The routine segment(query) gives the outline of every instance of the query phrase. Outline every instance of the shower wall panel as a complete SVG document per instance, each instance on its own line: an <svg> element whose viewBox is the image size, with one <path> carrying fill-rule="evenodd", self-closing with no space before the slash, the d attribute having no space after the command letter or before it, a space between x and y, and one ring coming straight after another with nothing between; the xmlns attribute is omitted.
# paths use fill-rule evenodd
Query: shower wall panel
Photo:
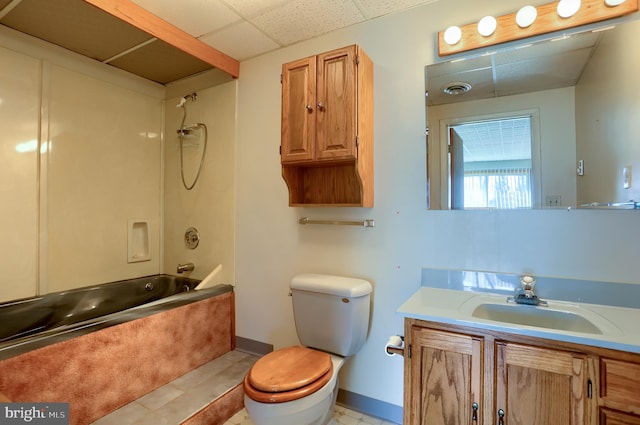
<svg viewBox="0 0 640 425"><path fill-rule="evenodd" d="M219 281L227 283L235 282L235 170L236 102L237 82L233 81L197 91L197 99L186 103L187 112L185 126L200 123L206 124L208 131L207 146L200 176L192 190L186 190L182 183L180 167L180 142L176 132L183 117L183 109L174 107L179 103L179 98L168 99L166 103L164 187L164 273L175 274L177 263L194 262L195 268L189 276L201 279L222 263ZM187 185L192 184L200 159L204 135L200 131L195 136L184 140L183 153L184 174ZM188 249L184 242L185 229L194 226L199 230L200 242L196 249Z"/></svg>
<svg viewBox="0 0 640 425"><path fill-rule="evenodd" d="M160 100L57 66L51 66L49 114L51 150L48 155L47 198L48 246L47 259L49 291L58 291L87 285L159 273L160 263L161 157L162 105ZM127 263L128 219L146 219L149 223L150 243L150 261Z"/></svg>
<svg viewBox="0 0 640 425"><path fill-rule="evenodd" d="M36 290L37 255L38 194L37 187L38 153L38 129L41 61L8 49L0 47L0 128L2 132L0 139L0 199L2 204L0 208L0 253L0 302L34 295Z"/></svg>
<svg viewBox="0 0 640 425"><path fill-rule="evenodd" d="M2 201L0 208L0 302L100 283L159 273L161 267L162 137L164 87L34 38L0 26L0 159L0 194ZM127 228L129 219L143 220L149 223L150 240L148 261L127 263Z"/></svg>

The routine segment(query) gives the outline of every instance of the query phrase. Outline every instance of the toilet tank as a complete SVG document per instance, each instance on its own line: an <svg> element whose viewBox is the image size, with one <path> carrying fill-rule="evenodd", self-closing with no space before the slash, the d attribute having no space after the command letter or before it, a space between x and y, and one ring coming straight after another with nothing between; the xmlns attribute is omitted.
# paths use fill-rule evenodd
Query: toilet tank
<svg viewBox="0 0 640 425"><path fill-rule="evenodd" d="M355 354L365 342L368 330L370 311L370 299L372 287L368 281L360 279L339 276L319 274L300 274L293 278L290 285L293 299L293 306L294 316L297 333L302 345L346 357Z"/></svg>

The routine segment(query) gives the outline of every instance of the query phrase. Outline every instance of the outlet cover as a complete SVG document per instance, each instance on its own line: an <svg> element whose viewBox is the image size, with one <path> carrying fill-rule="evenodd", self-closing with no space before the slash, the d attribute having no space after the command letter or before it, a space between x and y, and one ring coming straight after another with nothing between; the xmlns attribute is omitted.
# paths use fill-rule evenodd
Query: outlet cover
<svg viewBox="0 0 640 425"><path fill-rule="evenodd" d="M561 195L547 195L545 198L545 205L549 207L560 207L562 204Z"/></svg>
<svg viewBox="0 0 640 425"><path fill-rule="evenodd" d="M631 188L632 184L632 167L633 166L629 165L623 168L623 189L627 189Z"/></svg>

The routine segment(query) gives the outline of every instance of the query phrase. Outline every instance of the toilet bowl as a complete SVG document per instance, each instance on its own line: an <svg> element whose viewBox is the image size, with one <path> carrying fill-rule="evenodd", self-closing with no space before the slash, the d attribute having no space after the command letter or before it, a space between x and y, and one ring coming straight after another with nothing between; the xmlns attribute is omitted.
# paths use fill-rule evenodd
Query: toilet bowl
<svg viewBox="0 0 640 425"><path fill-rule="evenodd" d="M338 392L338 373L345 361L343 357L328 354L331 365L331 370L327 382L314 391L293 400L281 402L265 402L257 401L248 395L251 390L247 390L249 375L245 377L243 384L245 390L244 403L250 417L256 425L325 425L331 420Z"/></svg>
<svg viewBox="0 0 640 425"><path fill-rule="evenodd" d="M346 358L357 353L365 342L369 323L371 284L365 280L338 276L314 274L302 274L294 277L290 284L296 329L301 345L283 348L268 354L256 362L243 381L245 407L255 425L326 425L331 420L338 390L338 373Z"/></svg>

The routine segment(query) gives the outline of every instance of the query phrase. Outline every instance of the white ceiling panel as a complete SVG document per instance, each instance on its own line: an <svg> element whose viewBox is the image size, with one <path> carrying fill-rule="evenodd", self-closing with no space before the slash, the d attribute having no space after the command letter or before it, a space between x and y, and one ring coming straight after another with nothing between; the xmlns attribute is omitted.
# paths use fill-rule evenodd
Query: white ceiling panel
<svg viewBox="0 0 640 425"><path fill-rule="evenodd" d="M389 14L398 12L417 6L438 1L436 0L131 0L142 7L215 48L239 60L247 59L272 50L277 47L283 47L370 19Z"/></svg>
<svg viewBox="0 0 640 425"><path fill-rule="evenodd" d="M178 1L152 0L131 0L135 3L186 32L195 37L199 37L224 27L241 20L241 17L219 0L182 0Z"/></svg>
<svg viewBox="0 0 640 425"><path fill-rule="evenodd" d="M204 42L212 46L230 56L240 61L276 49L280 47L277 43L258 30L245 20L241 22L227 27L221 30L200 38Z"/></svg>
<svg viewBox="0 0 640 425"><path fill-rule="evenodd" d="M270 35L274 40L283 45L287 45L304 40L366 20L353 1L335 0L295 0L257 16L253 21L254 25L265 33Z"/></svg>
<svg viewBox="0 0 640 425"><path fill-rule="evenodd" d="M558 41L544 41L526 48L502 50L494 54L458 61L444 62L427 66L428 106L510 95L572 86L576 84L603 33L584 32ZM443 89L454 82L463 82L472 85L471 90L458 96L443 95Z"/></svg>
<svg viewBox="0 0 640 425"><path fill-rule="evenodd" d="M279 7L291 0L220 0L225 3L231 8L246 19L249 19L258 15Z"/></svg>
<svg viewBox="0 0 640 425"><path fill-rule="evenodd" d="M389 0L385 1L375 0L354 0L361 8L367 19L371 19L398 11L411 8L416 6L434 2L438 0Z"/></svg>

